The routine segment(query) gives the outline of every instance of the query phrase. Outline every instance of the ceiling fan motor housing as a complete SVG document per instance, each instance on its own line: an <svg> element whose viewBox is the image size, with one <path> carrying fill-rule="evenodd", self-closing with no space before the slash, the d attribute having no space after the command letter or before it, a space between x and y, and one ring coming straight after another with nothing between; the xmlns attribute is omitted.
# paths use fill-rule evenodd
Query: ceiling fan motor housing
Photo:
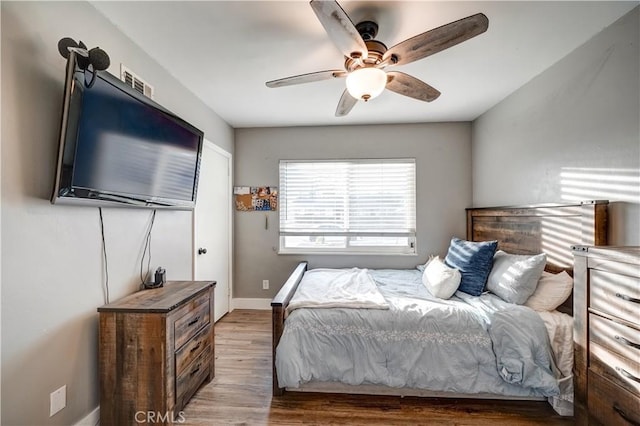
<svg viewBox="0 0 640 426"><path fill-rule="evenodd" d="M361 67L372 66L376 66L382 62L382 58L387 49L385 44L376 40L366 40L365 42L368 52L368 58L354 58L350 57L345 59L345 69L350 72Z"/></svg>

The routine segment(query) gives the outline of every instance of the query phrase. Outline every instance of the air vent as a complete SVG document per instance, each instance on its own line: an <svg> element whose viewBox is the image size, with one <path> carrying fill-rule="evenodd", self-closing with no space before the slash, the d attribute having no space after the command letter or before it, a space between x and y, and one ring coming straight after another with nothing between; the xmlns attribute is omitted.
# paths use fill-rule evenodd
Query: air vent
<svg viewBox="0 0 640 426"><path fill-rule="evenodd" d="M125 66L122 63L121 66L120 79L135 90L152 99L153 99L154 88Z"/></svg>

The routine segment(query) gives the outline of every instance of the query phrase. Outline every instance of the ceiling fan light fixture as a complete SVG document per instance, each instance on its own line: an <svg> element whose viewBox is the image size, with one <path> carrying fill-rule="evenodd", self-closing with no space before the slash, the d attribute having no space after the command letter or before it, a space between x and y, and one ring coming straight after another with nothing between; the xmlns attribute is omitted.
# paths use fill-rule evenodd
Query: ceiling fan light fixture
<svg viewBox="0 0 640 426"><path fill-rule="evenodd" d="M350 73L346 79L346 86L350 95L356 99L367 101L376 97L381 94L385 87L387 82L387 75L383 70L373 67L367 67L358 69Z"/></svg>

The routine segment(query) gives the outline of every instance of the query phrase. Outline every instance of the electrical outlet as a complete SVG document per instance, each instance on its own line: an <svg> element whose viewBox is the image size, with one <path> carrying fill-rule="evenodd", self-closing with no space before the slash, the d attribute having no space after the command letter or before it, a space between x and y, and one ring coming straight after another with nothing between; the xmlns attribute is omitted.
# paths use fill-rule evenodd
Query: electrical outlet
<svg viewBox="0 0 640 426"><path fill-rule="evenodd" d="M50 394L50 417L52 416L61 410L66 407L66 385L65 385Z"/></svg>
<svg viewBox="0 0 640 426"><path fill-rule="evenodd" d="M263 290L265 290L269 289L269 280L263 280L262 282L262 286Z"/></svg>

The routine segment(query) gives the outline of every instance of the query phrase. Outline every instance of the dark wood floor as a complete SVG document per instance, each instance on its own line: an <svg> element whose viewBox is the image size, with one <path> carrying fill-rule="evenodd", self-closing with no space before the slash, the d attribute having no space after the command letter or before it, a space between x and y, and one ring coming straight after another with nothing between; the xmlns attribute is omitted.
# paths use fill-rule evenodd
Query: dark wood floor
<svg viewBox="0 0 640 426"><path fill-rule="evenodd" d="M201 388L184 410L185 425L277 425L310 424L327 425L333 424L374 425L567 425L574 424L572 418L559 417L546 402L526 402L455 399L430 399L409 397L367 396L332 394L287 393L279 397L272 397L271 386L271 311L236 310L224 317L215 325L216 343L216 376L211 383Z"/></svg>

